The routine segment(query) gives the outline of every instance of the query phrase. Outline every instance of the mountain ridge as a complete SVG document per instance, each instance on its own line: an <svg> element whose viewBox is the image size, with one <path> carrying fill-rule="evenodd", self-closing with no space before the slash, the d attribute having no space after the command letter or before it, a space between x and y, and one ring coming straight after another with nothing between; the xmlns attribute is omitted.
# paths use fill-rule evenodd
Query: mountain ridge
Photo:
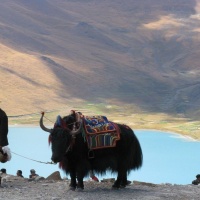
<svg viewBox="0 0 200 200"><path fill-rule="evenodd" d="M0 57L0 76L2 80L1 93L1 106L7 110L10 115L35 112L44 109L61 108L66 105L80 104L84 105L88 102L110 104L114 103L120 106L128 104L138 107L142 112L153 113L181 114L195 120L199 119L199 81L200 71L198 66L199 56L199 3L194 0L190 1L182 0L161 2L157 0L139 1L129 0L125 2L117 1L101 1L93 0L61 1L43 0L39 1L11 0L5 2L0 9L0 48L3 53Z"/></svg>

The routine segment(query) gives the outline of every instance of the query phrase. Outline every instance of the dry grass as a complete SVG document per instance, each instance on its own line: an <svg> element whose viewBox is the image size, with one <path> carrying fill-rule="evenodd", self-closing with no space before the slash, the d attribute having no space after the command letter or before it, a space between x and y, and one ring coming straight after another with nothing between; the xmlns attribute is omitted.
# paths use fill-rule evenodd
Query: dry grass
<svg viewBox="0 0 200 200"><path fill-rule="evenodd" d="M81 105L75 107L71 106L66 106L61 109L56 110L52 111L46 112L44 121L46 125L52 127L55 121L57 115L65 116L69 114L70 110L74 109L79 111L86 115L105 115L111 121L118 123L125 124L129 126L134 130L139 129L153 129L162 131L167 132L172 132L180 134L187 137L190 137L196 140L200 140L200 121L190 121L189 119L179 116L174 117L163 113L159 114L155 114L145 113L139 112L133 109L131 105L127 106L123 109L115 105L89 104L85 104L85 106ZM9 119L10 125L34 125L39 126L40 113L36 113L31 115L25 116L12 117Z"/></svg>

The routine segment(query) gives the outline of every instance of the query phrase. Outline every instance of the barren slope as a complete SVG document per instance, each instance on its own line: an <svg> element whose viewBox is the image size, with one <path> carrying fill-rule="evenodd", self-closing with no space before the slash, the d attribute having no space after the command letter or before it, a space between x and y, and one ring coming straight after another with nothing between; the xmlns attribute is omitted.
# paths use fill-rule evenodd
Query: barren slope
<svg viewBox="0 0 200 200"><path fill-rule="evenodd" d="M199 95L199 81L200 71L198 66L199 60L199 28L200 22L198 1L192 0L161 1L157 0L128 0L124 2L118 0L114 1L82 0L71 1L36 0L32 1L20 0L10 0L3 3L0 8L0 46L1 50L0 59L0 75L1 79L0 94L1 106L7 110L10 115L38 112L42 109L50 110L60 108L66 105L73 105L77 103L86 102L123 105L130 104L146 112L158 113L162 112L173 114L179 113L191 117L198 116L200 100Z"/></svg>

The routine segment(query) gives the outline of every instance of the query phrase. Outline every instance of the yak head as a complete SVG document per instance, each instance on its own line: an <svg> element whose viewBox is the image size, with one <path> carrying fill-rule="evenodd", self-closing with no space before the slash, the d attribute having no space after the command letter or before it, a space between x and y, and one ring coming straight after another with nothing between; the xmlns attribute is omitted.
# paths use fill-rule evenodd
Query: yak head
<svg viewBox="0 0 200 200"><path fill-rule="evenodd" d="M73 141L72 139L74 138L76 134L80 133L80 132L82 125L81 123L79 127L77 130L70 129L66 126L55 126L55 124L53 129L50 129L44 126L43 121L44 113L42 113L42 115L40 119L40 125L41 129L45 131L50 133L49 138L49 142L51 143L52 155L51 160L55 163L62 161L63 158L66 153L67 153L71 146Z"/></svg>

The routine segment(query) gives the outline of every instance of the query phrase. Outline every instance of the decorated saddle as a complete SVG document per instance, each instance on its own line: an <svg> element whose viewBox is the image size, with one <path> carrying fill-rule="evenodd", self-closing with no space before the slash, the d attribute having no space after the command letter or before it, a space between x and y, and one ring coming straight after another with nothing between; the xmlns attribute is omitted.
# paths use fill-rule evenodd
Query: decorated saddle
<svg viewBox="0 0 200 200"><path fill-rule="evenodd" d="M108 121L107 117L103 116L82 116L83 126L85 133L85 137L87 141L89 149L93 150L94 149L107 148L111 147L115 147L118 140L120 140L120 135L118 127L115 123Z"/></svg>

